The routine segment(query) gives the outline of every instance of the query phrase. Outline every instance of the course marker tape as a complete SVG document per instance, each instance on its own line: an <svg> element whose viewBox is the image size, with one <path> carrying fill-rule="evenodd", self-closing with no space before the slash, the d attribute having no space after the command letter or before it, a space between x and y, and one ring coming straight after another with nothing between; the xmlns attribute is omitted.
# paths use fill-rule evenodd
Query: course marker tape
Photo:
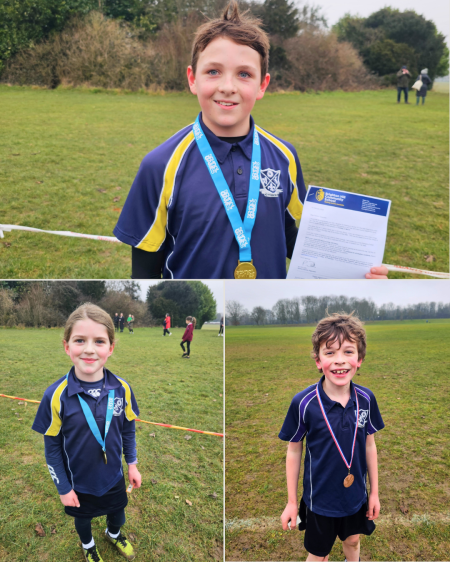
<svg viewBox="0 0 450 562"><path fill-rule="evenodd" d="M52 234L62 236L81 238L99 240L111 242L123 243L115 237L111 236L105 236L84 234L67 231L52 231L23 226L13 225L6 225L0 224L0 238L4 238L4 232L8 232L15 230L33 232L38 232ZM394 266L396 265L382 264L390 271L394 271L412 274L418 274L426 276L445 279L450 278L450 274L447 272L438 272L403 266Z"/></svg>
<svg viewBox="0 0 450 562"><path fill-rule="evenodd" d="M204 434L217 436L221 437L225 436L221 433L211 432L182 427L173 425L147 421L136 418L135 421L138 422L169 428L176 429L193 432ZM22 401L40 404L40 401L26 399L8 395L0 394L0 398L1 397Z"/></svg>

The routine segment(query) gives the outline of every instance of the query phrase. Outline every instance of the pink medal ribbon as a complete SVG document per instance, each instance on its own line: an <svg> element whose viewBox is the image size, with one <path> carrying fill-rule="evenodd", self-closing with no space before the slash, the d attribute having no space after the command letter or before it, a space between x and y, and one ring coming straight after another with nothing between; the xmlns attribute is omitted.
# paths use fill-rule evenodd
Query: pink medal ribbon
<svg viewBox="0 0 450 562"><path fill-rule="evenodd" d="M316 389L316 393L321 410L326 423L338 450L349 472L343 483L346 488L351 486L354 480L354 476L350 472L351 467L353 459L357 433L359 416L359 403L356 390L355 391L355 395L357 404L356 421L355 431L353 441L351 458L349 463L348 463L336 438L333 431L330 423L326 415L320 396L317 384Z"/></svg>

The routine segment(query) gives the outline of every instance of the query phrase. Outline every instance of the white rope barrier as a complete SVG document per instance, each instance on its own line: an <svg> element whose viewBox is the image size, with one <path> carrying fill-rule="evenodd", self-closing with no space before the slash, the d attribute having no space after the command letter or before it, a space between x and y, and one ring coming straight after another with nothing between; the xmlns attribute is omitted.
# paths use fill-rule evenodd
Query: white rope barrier
<svg viewBox="0 0 450 562"><path fill-rule="evenodd" d="M62 236L81 238L99 240L111 242L123 243L115 237L111 236L105 236L84 234L67 231L52 231L23 226L13 225L4 225L0 224L0 238L4 238L4 232L10 232L13 230L33 232L38 232ZM382 264L390 271L401 272L411 274L417 274L436 278L445 279L450 278L450 274L446 272L438 272L403 266L398 266L386 264Z"/></svg>

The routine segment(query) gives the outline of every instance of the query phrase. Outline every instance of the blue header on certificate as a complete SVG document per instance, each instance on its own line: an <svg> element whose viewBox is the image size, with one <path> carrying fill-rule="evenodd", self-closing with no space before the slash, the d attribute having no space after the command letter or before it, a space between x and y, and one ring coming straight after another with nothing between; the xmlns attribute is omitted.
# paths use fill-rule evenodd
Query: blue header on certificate
<svg viewBox="0 0 450 562"><path fill-rule="evenodd" d="M315 186L310 186L305 201L322 205L337 207L344 209L367 213L387 217L389 213L390 200L383 199L337 190Z"/></svg>

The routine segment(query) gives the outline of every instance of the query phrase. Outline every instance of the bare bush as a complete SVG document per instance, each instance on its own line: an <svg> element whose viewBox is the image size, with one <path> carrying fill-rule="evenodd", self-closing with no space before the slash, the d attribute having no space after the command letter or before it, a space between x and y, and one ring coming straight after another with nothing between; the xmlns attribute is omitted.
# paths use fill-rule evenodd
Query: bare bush
<svg viewBox="0 0 450 562"><path fill-rule="evenodd" d="M299 35L284 42L283 47L286 51L288 63L287 67L278 73L271 89L279 87L301 91L314 90L318 91L333 90L355 91L377 87L376 80L365 67L356 50L349 43L338 42L337 37L333 32L306 30Z"/></svg>
<svg viewBox="0 0 450 562"><path fill-rule="evenodd" d="M147 305L141 301L134 300L127 293L111 290L103 297L99 303L100 308L101 307L113 317L115 313L124 313L125 321L130 313L135 317L135 327L144 326L149 325L150 319L148 313Z"/></svg>
<svg viewBox="0 0 450 562"><path fill-rule="evenodd" d="M15 325L16 321L16 316L14 306L14 302L13 298L9 289L0 289L0 326L11 326Z"/></svg>
<svg viewBox="0 0 450 562"><path fill-rule="evenodd" d="M33 283L30 288L23 296L16 308L17 322L27 327L51 327L62 326L65 321L65 317L59 312L53 309L51 300L41 283Z"/></svg>

